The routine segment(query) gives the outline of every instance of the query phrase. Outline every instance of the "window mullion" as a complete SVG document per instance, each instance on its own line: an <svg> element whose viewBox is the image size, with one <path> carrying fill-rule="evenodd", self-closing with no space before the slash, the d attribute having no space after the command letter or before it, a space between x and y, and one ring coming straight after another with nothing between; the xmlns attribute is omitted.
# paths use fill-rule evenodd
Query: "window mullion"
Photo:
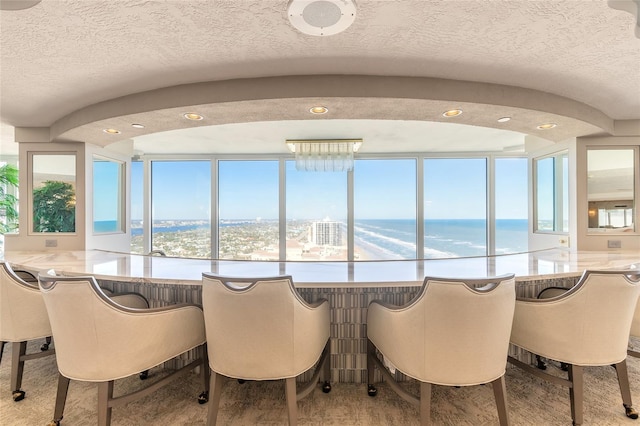
<svg viewBox="0 0 640 426"><path fill-rule="evenodd" d="M416 255L417 259L424 259L424 235L425 231L424 226L424 157L420 156L416 158L417 165L416 163Z"/></svg>
<svg viewBox="0 0 640 426"><path fill-rule="evenodd" d="M354 259L354 188L354 174L353 170L347 172L347 261L353 261Z"/></svg>
<svg viewBox="0 0 640 426"><path fill-rule="evenodd" d="M287 237L286 229L287 225L286 220L286 160L280 157L279 162L279 261L286 261L286 235Z"/></svg>

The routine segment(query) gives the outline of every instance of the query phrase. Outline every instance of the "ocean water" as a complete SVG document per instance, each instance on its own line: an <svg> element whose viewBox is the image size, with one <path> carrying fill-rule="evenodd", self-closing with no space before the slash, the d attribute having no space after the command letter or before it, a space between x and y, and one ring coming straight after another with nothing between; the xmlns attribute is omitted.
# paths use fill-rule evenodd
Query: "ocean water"
<svg viewBox="0 0 640 426"><path fill-rule="evenodd" d="M425 238L424 258L434 258L480 256L486 255L486 221L482 219L455 219L448 220L424 220ZM366 256L373 259L410 259L416 257L416 241L415 220L387 220L355 220L355 245L360 247L367 252ZM496 253L500 254L526 251L528 246L528 219L503 219L496 221Z"/></svg>
<svg viewBox="0 0 640 426"><path fill-rule="evenodd" d="M403 219L383 219L378 220L356 220L354 224L356 250L361 250L363 259L411 259L416 257L416 239L415 220ZM425 241L424 258L462 257L486 255L486 221L482 219L441 219L439 220L425 220ZM497 219L496 224L496 254L524 252L528 247L528 219ZM153 232L179 232L209 228L208 221L175 221L157 221L153 227ZM221 223L221 227L235 227L257 223L254 221L239 220ZM142 235L141 223L133 222L132 227L132 236Z"/></svg>

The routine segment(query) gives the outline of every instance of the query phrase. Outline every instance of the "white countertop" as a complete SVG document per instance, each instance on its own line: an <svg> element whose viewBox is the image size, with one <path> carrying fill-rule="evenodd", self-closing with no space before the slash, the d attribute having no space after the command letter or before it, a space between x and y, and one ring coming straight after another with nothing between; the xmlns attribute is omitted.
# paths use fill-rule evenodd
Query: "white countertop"
<svg viewBox="0 0 640 426"><path fill-rule="evenodd" d="M514 273L519 281L580 275L586 269L640 269L640 251L575 251L567 249L548 249L534 252L497 256L445 259L392 261L328 262L279 262L196 259L148 256L95 250L83 251L9 251L4 253L4 259L17 269L21 268L43 272L52 269L64 275L93 275L98 279L131 282L165 283L191 285L200 285L202 272L207 272L230 277L264 277L278 275L291 275L297 287L333 287L346 285L352 287L420 286L425 276L479 278Z"/></svg>

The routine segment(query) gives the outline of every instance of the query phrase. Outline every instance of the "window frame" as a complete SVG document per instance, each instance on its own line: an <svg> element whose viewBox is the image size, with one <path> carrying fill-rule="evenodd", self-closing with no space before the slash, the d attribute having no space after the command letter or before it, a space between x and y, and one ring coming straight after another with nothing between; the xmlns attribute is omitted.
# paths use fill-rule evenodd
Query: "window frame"
<svg viewBox="0 0 640 426"><path fill-rule="evenodd" d="M93 166L92 175L93 180L92 185L92 194L93 194L91 226L92 234L98 236L98 235L121 234L125 233L127 228L126 223L126 210L125 208L127 191L126 184L127 163L123 161L102 155L94 154L92 158L92 162ZM102 232L96 231L95 226L96 206L95 202L96 198L95 183L95 163L96 159L103 161L115 163L118 165L118 174L117 217L116 229Z"/></svg>
<svg viewBox="0 0 640 426"><path fill-rule="evenodd" d="M569 208L568 192L569 178L564 179L565 164L563 164L565 159L567 160L566 168L568 172L569 166L569 154L568 150L562 150L541 156L532 158L532 170L531 179L533 190L533 213L532 218L533 226L533 232L539 234L550 234L569 235L570 223L567 222L567 230L564 230L564 210ZM549 230L539 229L539 209L538 196L539 192L538 181L538 162L550 158L554 159L553 166L553 229ZM567 221L572 218L568 212ZM561 167L556 166L560 163Z"/></svg>
<svg viewBox="0 0 640 426"><path fill-rule="evenodd" d="M218 165L219 161L232 160L245 161L276 160L279 164L279 261L286 261L286 161L293 160L293 155L271 154L218 154L214 155L150 155L137 159L143 162L144 177L143 202L143 236L147 252L150 248L151 238L151 229L149 224L151 219L151 162L156 161L186 161L191 160L211 162L211 247L212 259L218 259L219 254L218 239L219 214L218 186L219 172ZM431 158L463 159L467 158L482 159L486 160L487 210L486 220L487 244L487 256L495 255L495 158L520 158L527 159L526 153L461 153L457 152L427 153L409 153L362 154L356 155L356 160L412 159L416 161L416 260L424 260L424 160ZM348 246L347 261L355 261L354 256L354 181L353 172L347 172L347 242Z"/></svg>

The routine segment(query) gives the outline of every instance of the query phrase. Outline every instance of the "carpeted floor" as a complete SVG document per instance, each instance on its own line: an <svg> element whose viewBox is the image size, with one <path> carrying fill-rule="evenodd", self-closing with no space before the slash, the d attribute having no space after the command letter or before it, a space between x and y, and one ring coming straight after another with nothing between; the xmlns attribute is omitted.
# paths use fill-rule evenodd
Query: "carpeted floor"
<svg viewBox="0 0 640 426"><path fill-rule="evenodd" d="M299 403L299 425L418 425L418 413L411 405L403 401L384 383L379 384L378 397L367 397L366 385L336 383L329 394L323 394L319 388ZM18 403L12 400L10 388L11 345L7 345L0 368L0 425L46 425L52 418L57 381L57 371L54 356L26 362L22 389L26 391L26 398ZM180 425L203 425L206 419L207 405L198 405L196 398L201 390L201 381L198 375L190 374L146 398L113 410L112 424L137 426L151 424ZM506 377L510 420L512 425L571 425L568 390L533 377L514 367L508 365ZM248 382L243 385L229 379L224 385L218 425L287 425L283 382ZM435 425L498 425L497 415L491 386L453 388L436 386L433 391L431 419ZM585 381L585 425L640 425L640 420L631 420L625 417L614 369L610 367L586 368ZM71 381L63 425L94 425L97 421L96 407L97 385ZM640 359L629 358L628 362L632 393L636 405L640 408ZM123 390L145 385L163 374L162 369L153 369L147 382L142 382L135 376L116 382L115 395ZM417 390L415 383L407 383L408 388ZM38 350L35 344L29 346L29 351Z"/></svg>

